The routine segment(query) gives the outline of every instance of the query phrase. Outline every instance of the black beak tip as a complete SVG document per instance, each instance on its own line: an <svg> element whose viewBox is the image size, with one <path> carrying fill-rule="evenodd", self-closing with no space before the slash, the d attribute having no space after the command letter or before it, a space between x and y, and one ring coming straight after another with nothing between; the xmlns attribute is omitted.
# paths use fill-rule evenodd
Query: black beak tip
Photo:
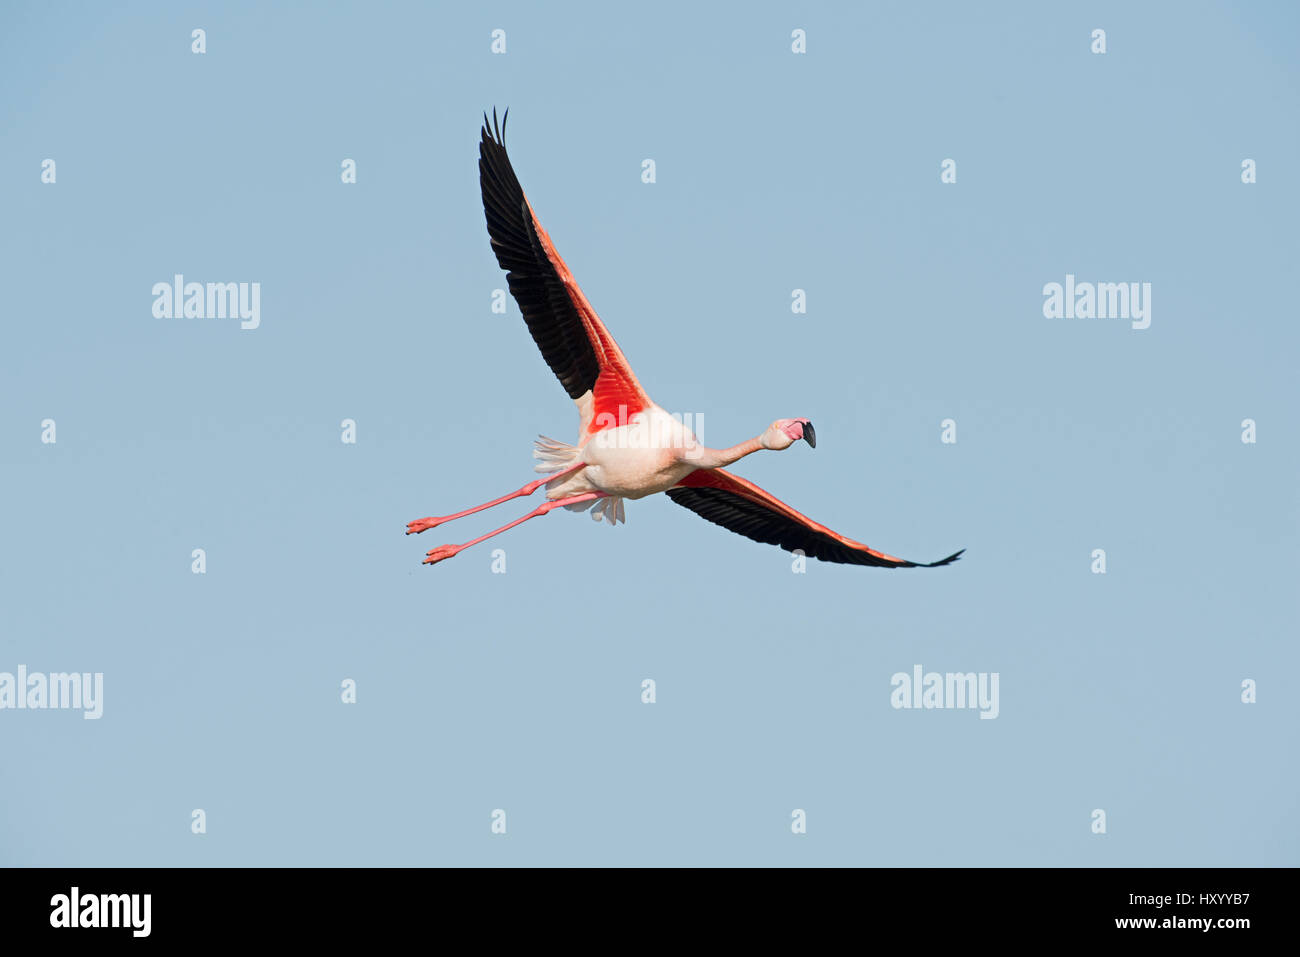
<svg viewBox="0 0 1300 957"><path fill-rule="evenodd" d="M816 447L816 434L811 422L803 423L803 437L813 449Z"/></svg>

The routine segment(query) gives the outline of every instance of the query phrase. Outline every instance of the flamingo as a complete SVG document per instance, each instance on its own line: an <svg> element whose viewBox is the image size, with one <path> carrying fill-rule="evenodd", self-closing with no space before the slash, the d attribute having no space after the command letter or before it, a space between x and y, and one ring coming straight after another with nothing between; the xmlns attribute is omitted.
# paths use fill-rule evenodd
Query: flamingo
<svg viewBox="0 0 1300 957"><path fill-rule="evenodd" d="M553 509L591 510L593 518L615 525L625 520L624 502L660 492L709 521L751 539L828 562L892 568L945 566L959 559L964 549L933 563L918 563L895 557L848 538L808 518L749 481L724 468L759 450L782 451L801 440L816 448L816 433L809 418L779 418L756 436L724 450L704 447L689 428L652 401L640 384L621 350L588 302L521 189L503 142L508 109L498 125L495 108L490 124L485 112L479 151L480 185L491 245L530 332L546 362L577 407L580 421L579 438L573 446L541 435L535 444L536 472L546 475L492 501L449 515L408 522L406 534L416 534L546 488L546 501L516 520L462 544L444 544L428 551L422 563L432 565Z"/></svg>

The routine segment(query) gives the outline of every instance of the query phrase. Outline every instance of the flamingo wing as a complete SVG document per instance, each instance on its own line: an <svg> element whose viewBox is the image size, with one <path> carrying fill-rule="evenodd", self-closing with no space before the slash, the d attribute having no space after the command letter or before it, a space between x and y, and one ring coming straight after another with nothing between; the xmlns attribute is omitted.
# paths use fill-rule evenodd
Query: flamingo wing
<svg viewBox="0 0 1300 957"><path fill-rule="evenodd" d="M829 562L891 568L943 566L956 561L965 549L933 563L917 563L889 555L847 538L803 515L751 482L721 469L696 469L666 493L669 497L709 521L761 543L776 545L788 551L802 550L805 555Z"/></svg>
<svg viewBox="0 0 1300 957"><path fill-rule="evenodd" d="M504 146L505 115L498 126L495 111L490 125L485 113L480 146L480 184L491 245L532 336L547 363L580 411L583 436L621 424L653 404L636 378L621 350L592 308L538 220L522 190Z"/></svg>

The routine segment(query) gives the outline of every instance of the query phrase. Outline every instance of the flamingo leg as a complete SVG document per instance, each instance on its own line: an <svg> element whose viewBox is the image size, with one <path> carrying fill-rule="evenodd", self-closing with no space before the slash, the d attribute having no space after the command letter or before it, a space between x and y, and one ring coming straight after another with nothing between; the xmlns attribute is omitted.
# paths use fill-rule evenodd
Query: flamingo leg
<svg viewBox="0 0 1300 957"><path fill-rule="evenodd" d="M525 515L495 530L460 545L443 545L433 549L428 552L422 564L434 564L454 556L464 549L504 532L530 519L543 515L556 508L604 497L607 493L594 491L554 500L546 501Z"/></svg>
<svg viewBox="0 0 1300 957"><path fill-rule="evenodd" d="M519 497L525 497L534 493L538 488L555 479L571 473L585 467L586 463L580 462L572 466L529 483L513 492L478 506L450 515L439 517L428 517L408 523L406 534L417 534L449 521L487 509Z"/></svg>

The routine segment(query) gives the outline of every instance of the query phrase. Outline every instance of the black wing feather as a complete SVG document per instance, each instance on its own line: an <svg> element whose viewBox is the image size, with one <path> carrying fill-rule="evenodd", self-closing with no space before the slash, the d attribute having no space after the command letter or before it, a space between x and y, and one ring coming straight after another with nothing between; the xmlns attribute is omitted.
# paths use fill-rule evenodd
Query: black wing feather
<svg viewBox="0 0 1300 957"><path fill-rule="evenodd" d="M504 122L497 126L495 109L491 125L484 115L479 160L481 190L491 245L501 268L506 270L509 288L519 306L527 327L545 360L570 397L575 400L594 388L600 369L598 358L579 315L560 277L541 246L525 196L513 170L504 145Z"/></svg>
<svg viewBox="0 0 1300 957"><path fill-rule="evenodd" d="M937 567L952 563L960 557L962 550L934 563L919 563L903 560L889 560L849 546L832 537L730 491L713 487L679 487L668 489L666 494L675 502L689 509L709 521L760 543L776 545L787 551L802 550L805 555L827 562L891 568L910 567Z"/></svg>

